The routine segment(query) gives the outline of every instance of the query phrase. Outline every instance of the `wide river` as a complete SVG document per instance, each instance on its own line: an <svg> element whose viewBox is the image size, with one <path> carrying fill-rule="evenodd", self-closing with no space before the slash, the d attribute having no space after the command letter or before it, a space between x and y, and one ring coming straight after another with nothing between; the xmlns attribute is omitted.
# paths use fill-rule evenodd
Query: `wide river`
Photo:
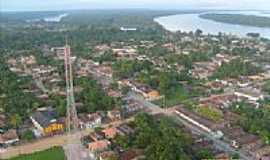
<svg viewBox="0 0 270 160"><path fill-rule="evenodd" d="M269 38L270 40L270 28L255 27L240 25L229 24L220 22L216 22L211 20L203 19L198 16L201 14L180 14L178 15L173 15L155 18L154 21L158 22L160 24L166 29L173 32L178 31L183 31L187 32L194 31L197 29L201 29L204 33L217 34L220 32L230 34L241 36L245 36L248 33L252 32L256 33L260 33L261 37ZM229 12L221 11L219 12L211 12L214 13L222 13L235 14L254 15L259 16L270 17L270 13L268 12L248 11L239 11L235 12L231 11ZM205 13L200 13L203 14Z"/></svg>

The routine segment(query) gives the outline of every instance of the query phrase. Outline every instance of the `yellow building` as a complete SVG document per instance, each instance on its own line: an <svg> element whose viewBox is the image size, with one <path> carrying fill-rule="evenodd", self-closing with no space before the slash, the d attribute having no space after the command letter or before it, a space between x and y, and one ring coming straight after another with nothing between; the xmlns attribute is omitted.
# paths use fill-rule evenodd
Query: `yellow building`
<svg viewBox="0 0 270 160"><path fill-rule="evenodd" d="M48 110L39 111L35 112L30 118L32 121L32 122L39 133L40 135L45 136L54 135L52 134L60 133L64 131L64 124L56 120L56 113L51 109L46 109Z"/></svg>

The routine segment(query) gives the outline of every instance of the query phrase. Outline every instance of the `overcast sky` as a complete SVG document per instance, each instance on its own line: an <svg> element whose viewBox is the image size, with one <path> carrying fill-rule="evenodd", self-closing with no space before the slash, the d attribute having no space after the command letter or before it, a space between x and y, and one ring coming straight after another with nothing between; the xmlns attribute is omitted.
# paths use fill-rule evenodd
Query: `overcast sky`
<svg viewBox="0 0 270 160"><path fill-rule="evenodd" d="M161 9L247 9L266 10L270 10L270 0L0 0L0 7L1 11L20 11L43 10L52 10L75 9L105 9L126 8L138 8Z"/></svg>

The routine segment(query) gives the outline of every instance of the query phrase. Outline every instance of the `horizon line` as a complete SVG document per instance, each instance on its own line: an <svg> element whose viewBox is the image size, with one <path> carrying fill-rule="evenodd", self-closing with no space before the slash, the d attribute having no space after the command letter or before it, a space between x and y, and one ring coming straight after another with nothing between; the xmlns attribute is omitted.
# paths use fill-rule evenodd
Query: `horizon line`
<svg viewBox="0 0 270 160"><path fill-rule="evenodd" d="M142 10L166 11L207 11L211 10L226 11L270 11L270 10L262 9L230 9L206 8L197 8L199 9L191 8L183 8L179 9L173 8L91 8L87 9L81 8L83 9L59 9L53 10L55 9L45 10L0 10L0 13L9 12L17 13L20 12L57 12L80 11L95 11L99 10L102 11L127 10Z"/></svg>

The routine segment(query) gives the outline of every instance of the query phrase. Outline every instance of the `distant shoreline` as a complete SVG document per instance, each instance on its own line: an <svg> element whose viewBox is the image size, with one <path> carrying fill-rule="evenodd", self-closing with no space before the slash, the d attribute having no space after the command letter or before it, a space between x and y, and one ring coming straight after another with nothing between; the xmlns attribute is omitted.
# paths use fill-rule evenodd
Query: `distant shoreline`
<svg viewBox="0 0 270 160"><path fill-rule="evenodd" d="M205 34L209 34L216 35L220 32L222 33L234 35L242 37L246 37L248 33L259 33L262 38L265 38L270 39L270 27L264 27L250 26L239 24L234 24L217 21L211 20L212 19L201 18L200 15L205 14L220 14L225 12L223 11L219 11L221 12L207 12L196 14L179 14L164 16L157 17L152 20L157 23L167 30L167 31L174 32L180 31L184 32L188 32L195 31L198 29L202 30ZM249 12L246 13L242 11L244 16L245 15L249 15ZM260 17L259 12L255 14L258 14ZM232 15L231 11L230 14Z"/></svg>
<svg viewBox="0 0 270 160"><path fill-rule="evenodd" d="M270 28L270 18L261 16L250 15L234 14L218 14L212 13L210 14L203 14L199 15L200 18L214 21L219 22L230 24L240 25L245 26L257 27L266 28Z"/></svg>

